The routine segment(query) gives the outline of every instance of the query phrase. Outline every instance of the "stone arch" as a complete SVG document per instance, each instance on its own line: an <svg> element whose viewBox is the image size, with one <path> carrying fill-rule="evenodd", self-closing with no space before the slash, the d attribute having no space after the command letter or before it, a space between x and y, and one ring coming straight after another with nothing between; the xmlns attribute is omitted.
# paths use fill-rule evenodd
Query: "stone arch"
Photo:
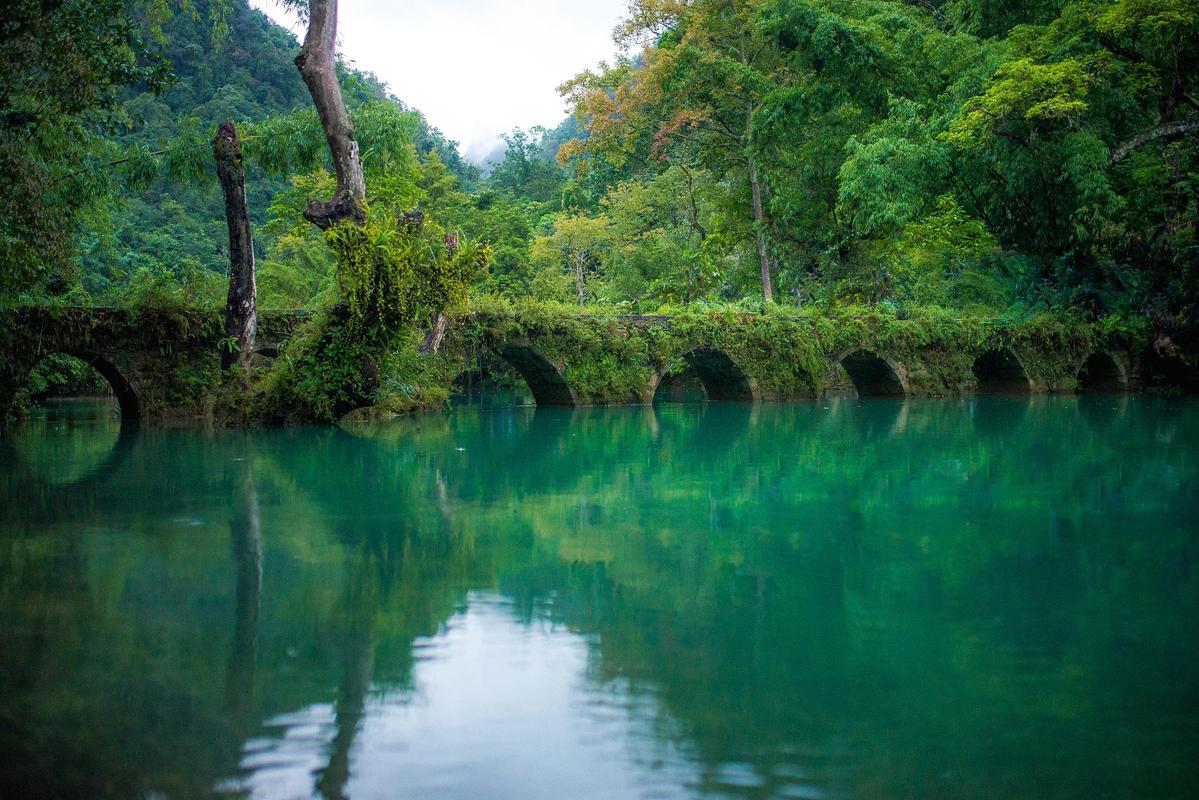
<svg viewBox="0 0 1199 800"><path fill-rule="evenodd" d="M1112 354L1105 351L1096 351L1088 356L1081 365L1077 373L1078 393L1114 393L1127 391L1128 385L1127 372L1121 363Z"/></svg>
<svg viewBox="0 0 1199 800"><path fill-rule="evenodd" d="M1028 374L1018 356L1009 348L996 348L982 353L973 361L972 372L976 382L976 392L998 394L1026 394L1031 392L1032 385Z"/></svg>
<svg viewBox="0 0 1199 800"><path fill-rule="evenodd" d="M568 385L559 368L528 345L520 344L509 344L500 349L500 354L512 367L518 371L528 386L537 405L578 406L578 400L572 388Z"/></svg>
<svg viewBox="0 0 1199 800"><path fill-rule="evenodd" d="M30 371L42 358L59 353L76 358L94 368L110 385L118 404L123 422L132 422L141 419L142 405L139 396L132 384L121 371L107 358L97 353L73 348L63 348L40 352L36 360L30 364Z"/></svg>
<svg viewBox="0 0 1199 800"><path fill-rule="evenodd" d="M890 358L866 349L861 348L843 353L835 359L836 366L844 370L853 388L859 396L901 396L907 394L904 369Z"/></svg>
<svg viewBox="0 0 1199 800"><path fill-rule="evenodd" d="M755 399L754 388L749 378L737 363L724 351L701 345L681 354L681 359L698 375L708 400L712 402L749 402ZM656 374L650 393L651 399L669 372L663 371Z"/></svg>

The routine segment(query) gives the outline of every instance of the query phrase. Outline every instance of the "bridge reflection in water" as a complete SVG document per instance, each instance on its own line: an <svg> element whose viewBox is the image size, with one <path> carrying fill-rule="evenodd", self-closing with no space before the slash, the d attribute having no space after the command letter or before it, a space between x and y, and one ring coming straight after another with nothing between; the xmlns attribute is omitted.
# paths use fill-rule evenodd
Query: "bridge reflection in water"
<svg viewBox="0 0 1199 800"><path fill-rule="evenodd" d="M30 797L307 797L810 797L1181 796L1199 780L1198 678L1190 667L1199 655L1199 408L1192 401L1103 396L1095 398L995 397L940 401L835 398L802 404L662 406L620 410L484 409L345 430L233 431L147 430L121 441L95 470L52 477L27 443L0 451L0 795Z"/></svg>

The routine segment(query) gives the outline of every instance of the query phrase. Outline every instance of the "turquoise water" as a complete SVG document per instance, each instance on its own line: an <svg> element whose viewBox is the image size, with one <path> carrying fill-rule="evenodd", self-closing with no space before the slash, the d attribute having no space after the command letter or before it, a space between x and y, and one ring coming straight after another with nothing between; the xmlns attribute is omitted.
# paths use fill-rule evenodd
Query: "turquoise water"
<svg viewBox="0 0 1199 800"><path fill-rule="evenodd" d="M62 405L0 441L0 796L27 798L1063 798L1196 797L1199 777L1199 403L1185 399L1091 397L836 401L788 405L684 405L581 411L476 407L352 430L229 431L122 429L109 412Z"/></svg>

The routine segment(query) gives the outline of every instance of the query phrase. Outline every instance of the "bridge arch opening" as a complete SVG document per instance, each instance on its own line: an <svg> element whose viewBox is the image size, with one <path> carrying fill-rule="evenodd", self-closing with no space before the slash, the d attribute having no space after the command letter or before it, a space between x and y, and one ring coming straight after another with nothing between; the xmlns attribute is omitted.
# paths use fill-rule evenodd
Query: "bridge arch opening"
<svg viewBox="0 0 1199 800"><path fill-rule="evenodd" d="M681 367L668 372L660 378L654 391L652 400L654 404L694 404L708 402L708 395L701 378L695 369L684 362Z"/></svg>
<svg viewBox="0 0 1199 800"><path fill-rule="evenodd" d="M527 345L507 345L501 351L501 356L524 380L537 405L567 406L576 406L577 402L574 393L557 367L543 356Z"/></svg>
<svg viewBox="0 0 1199 800"><path fill-rule="evenodd" d="M905 396L906 391L897 368L887 359L869 350L860 349L844 355L838 363L846 372L854 388L859 396Z"/></svg>
<svg viewBox="0 0 1199 800"><path fill-rule="evenodd" d="M1031 392L1031 382L1021 362L1011 350L1004 348L990 350L978 356L973 363L972 370L976 380L976 392L982 394L1026 394Z"/></svg>
<svg viewBox="0 0 1199 800"><path fill-rule="evenodd" d="M667 372L659 381L654 394L654 402L693 402L697 401L720 402L748 402L754 399L752 386L746 374L727 353L713 348L699 347L682 354L678 367Z"/></svg>
<svg viewBox="0 0 1199 800"><path fill-rule="evenodd" d="M472 358L455 377L450 386L451 403L456 406L499 407L528 406L535 404L534 397L524 377L505 359L493 355L481 354L476 358Z"/></svg>
<svg viewBox="0 0 1199 800"><path fill-rule="evenodd" d="M1092 354L1084 361L1077 375L1079 393L1117 393L1127 391L1127 380L1123 370L1113 357L1108 353L1100 351Z"/></svg>
<svg viewBox="0 0 1199 800"><path fill-rule="evenodd" d="M123 421L135 421L141 417L140 402L130 383L112 363L100 356L82 353L54 352L43 356L29 371L22 390L31 402L39 404L56 399L85 398L110 402L112 410Z"/></svg>

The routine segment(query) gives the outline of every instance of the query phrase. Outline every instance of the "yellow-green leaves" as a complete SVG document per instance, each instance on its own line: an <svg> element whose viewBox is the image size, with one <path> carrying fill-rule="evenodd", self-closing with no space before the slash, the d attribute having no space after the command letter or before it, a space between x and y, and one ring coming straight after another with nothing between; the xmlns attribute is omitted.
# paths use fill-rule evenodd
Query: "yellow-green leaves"
<svg viewBox="0 0 1199 800"><path fill-rule="evenodd" d="M338 281L350 310L349 327L352 333L364 339L387 340L403 327L411 325L444 309L464 303L471 280L491 261L490 247L460 240L456 233L447 234L440 226L416 213L397 218L385 213L374 213L363 226L349 221L331 227L324 235L336 258Z"/></svg>
<svg viewBox="0 0 1199 800"><path fill-rule="evenodd" d="M1005 124L1018 121L1034 126L1045 122L1067 120L1080 115L1087 110L1086 95L1094 82L1081 61L1069 59L1052 64L1037 64L1026 58L1020 58L1006 64L999 69L983 93L967 103L941 138L963 148L976 146L995 133Z"/></svg>
<svg viewBox="0 0 1199 800"><path fill-rule="evenodd" d="M1119 36L1137 33L1157 33L1170 32L1178 28L1193 26L1199 21L1199 4L1193 0L1120 0L1098 17L1097 28L1106 33Z"/></svg>

